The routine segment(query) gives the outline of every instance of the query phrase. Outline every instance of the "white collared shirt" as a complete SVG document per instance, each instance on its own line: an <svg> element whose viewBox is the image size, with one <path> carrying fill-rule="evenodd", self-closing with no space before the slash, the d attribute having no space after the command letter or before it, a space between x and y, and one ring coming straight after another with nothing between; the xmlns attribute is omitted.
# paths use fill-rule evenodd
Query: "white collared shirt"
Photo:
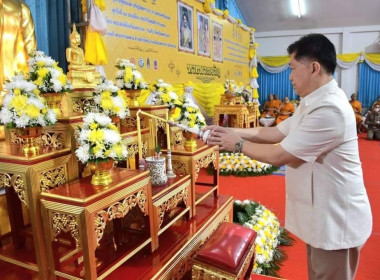
<svg viewBox="0 0 380 280"><path fill-rule="evenodd" d="M288 152L306 162L296 167L286 165L286 216L285 227L311 246L328 250L350 248L363 245L370 235L372 228L372 216L368 198L364 185L361 164L359 157L355 116L345 94L337 85L334 79L300 100L300 104L293 116L282 122L276 127L286 136L279 145Z"/></svg>

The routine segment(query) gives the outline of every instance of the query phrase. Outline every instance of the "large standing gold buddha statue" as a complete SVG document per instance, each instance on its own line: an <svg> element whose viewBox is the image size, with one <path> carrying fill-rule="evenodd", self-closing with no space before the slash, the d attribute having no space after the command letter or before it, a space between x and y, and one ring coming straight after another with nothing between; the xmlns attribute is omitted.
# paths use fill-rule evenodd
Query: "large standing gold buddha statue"
<svg viewBox="0 0 380 280"><path fill-rule="evenodd" d="M73 30L70 36L70 41L71 47L66 49L66 58L69 63L68 69L69 69L67 76L73 85L74 88L92 88L100 83L100 73L96 71L95 67L94 65L86 64L85 59L84 52L80 45L81 41L80 34L77 32L75 24L73 26Z"/></svg>
<svg viewBox="0 0 380 280"><path fill-rule="evenodd" d="M36 49L36 40L33 20L28 6L22 0L0 0L0 79L0 91L4 96L3 87L4 82L14 76L15 72L23 71L27 73L28 69L27 63L28 57L28 53Z"/></svg>

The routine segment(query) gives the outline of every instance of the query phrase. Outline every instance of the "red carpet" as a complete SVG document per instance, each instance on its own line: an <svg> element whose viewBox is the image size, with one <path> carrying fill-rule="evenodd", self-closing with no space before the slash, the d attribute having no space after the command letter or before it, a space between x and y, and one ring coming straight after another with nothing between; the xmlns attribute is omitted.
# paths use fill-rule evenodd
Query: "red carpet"
<svg viewBox="0 0 380 280"><path fill-rule="evenodd" d="M361 251L361 257L357 276L355 280L375 280L380 279L380 201L380 141L370 141L365 139L365 133L359 136L359 145L360 157L362 162L364 175L364 180L371 204L373 216L373 231L371 236ZM274 212L283 226L284 224L285 198L285 181L283 176L273 175L253 177L220 177L220 194L226 194L233 195L235 199L245 200L246 199L254 200L261 203ZM296 237L292 247L282 247L286 252L288 256L288 260L284 261L279 274L282 278L293 280L302 280L307 279L306 256L306 251L305 244Z"/></svg>

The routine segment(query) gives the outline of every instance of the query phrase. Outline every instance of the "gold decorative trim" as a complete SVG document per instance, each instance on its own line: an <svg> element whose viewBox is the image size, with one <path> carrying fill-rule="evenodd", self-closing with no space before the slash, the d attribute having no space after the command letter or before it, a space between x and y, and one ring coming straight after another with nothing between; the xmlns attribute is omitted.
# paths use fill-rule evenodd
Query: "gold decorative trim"
<svg viewBox="0 0 380 280"><path fill-rule="evenodd" d="M183 134L182 130L179 130L174 132L174 136L172 141L172 145L180 145L184 144Z"/></svg>
<svg viewBox="0 0 380 280"><path fill-rule="evenodd" d="M101 238L103 237L105 227L107 222L112 220L116 218L121 218L127 215L130 210L137 205L138 205L141 211L146 215L147 213L145 206L147 199L147 195L144 190L140 190L136 195L131 195L120 201L108 207L108 209L99 211L96 215L95 222L94 220L95 228L95 235L97 242L97 246L99 246Z"/></svg>
<svg viewBox="0 0 380 280"><path fill-rule="evenodd" d="M215 169L216 167L216 159L217 161L216 153L214 152L200 159L195 162L195 176L194 181L196 181L198 177L200 169L201 168L207 168L210 163L212 162L214 166Z"/></svg>
<svg viewBox="0 0 380 280"><path fill-rule="evenodd" d="M159 225L159 229L160 228L163 222L165 213L172 210L173 209L182 201L185 205L187 208L188 190L186 187L179 192L175 194L161 204L157 206L158 210Z"/></svg>
<svg viewBox="0 0 380 280"><path fill-rule="evenodd" d="M65 140L62 133L56 132L47 132L43 134L41 138L43 143L43 146L46 146L51 147L57 149L61 149L65 147Z"/></svg>
<svg viewBox="0 0 380 280"><path fill-rule="evenodd" d="M191 269L193 256L198 252L200 248L204 243L212 234L219 226L224 220L225 217L230 215L228 214L232 212L233 201L231 196L230 201L226 201L226 207L220 210L211 218L209 223L207 223L199 230L200 234L193 240L188 243L184 244L183 249L178 251L172 258L175 261L165 264L160 270L153 279L167 280L178 279L182 279L185 273Z"/></svg>
<svg viewBox="0 0 380 280"><path fill-rule="evenodd" d="M24 262L18 261L14 259L6 257L7 256L1 255L0 256L0 260L2 260L6 262L11 263L15 265L23 267L28 269L31 270L38 272L39 270L37 266L35 265L27 264Z"/></svg>
<svg viewBox="0 0 380 280"><path fill-rule="evenodd" d="M13 187L21 202L22 201L28 208L27 198L27 194L26 194L24 186L25 186L23 177L19 174L6 173L0 172L0 188L5 187Z"/></svg>
<svg viewBox="0 0 380 280"><path fill-rule="evenodd" d="M57 241L56 237L61 231L65 232L65 233L69 231L71 232L71 236L75 239L76 243L76 245L78 248L80 244L79 233L79 220L78 216L74 215L66 214L54 211L50 211L52 212L49 212L49 221L51 221L51 234L52 240L53 240Z"/></svg>
<svg viewBox="0 0 380 280"><path fill-rule="evenodd" d="M173 171L175 174L186 175L187 173L186 164L185 162L173 161L172 162L172 167Z"/></svg>
<svg viewBox="0 0 380 280"><path fill-rule="evenodd" d="M42 177L40 181L40 186L41 192L45 192L56 187L65 183L66 183L65 166L60 166L58 167L41 173Z"/></svg>

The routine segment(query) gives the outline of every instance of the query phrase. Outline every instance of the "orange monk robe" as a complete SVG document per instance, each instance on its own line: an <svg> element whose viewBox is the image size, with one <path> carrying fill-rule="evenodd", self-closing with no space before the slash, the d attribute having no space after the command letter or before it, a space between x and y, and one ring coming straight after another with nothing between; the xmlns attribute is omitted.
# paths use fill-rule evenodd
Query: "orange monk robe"
<svg viewBox="0 0 380 280"><path fill-rule="evenodd" d="M356 124L359 124L362 120L363 119L361 114L362 112L362 107L361 102L360 102L356 100L352 100L354 101L350 101L350 103L352 107L355 114L356 122Z"/></svg>
<svg viewBox="0 0 380 280"><path fill-rule="evenodd" d="M288 118L289 118L289 116L295 112L295 111L294 107L292 103L284 103L281 107L279 113L277 114L276 121L276 125L280 123L282 121Z"/></svg>
<svg viewBox="0 0 380 280"><path fill-rule="evenodd" d="M265 102L264 109L262 114L261 117L275 117L276 111L279 110L281 103L279 105L278 102L280 100L270 100Z"/></svg>

